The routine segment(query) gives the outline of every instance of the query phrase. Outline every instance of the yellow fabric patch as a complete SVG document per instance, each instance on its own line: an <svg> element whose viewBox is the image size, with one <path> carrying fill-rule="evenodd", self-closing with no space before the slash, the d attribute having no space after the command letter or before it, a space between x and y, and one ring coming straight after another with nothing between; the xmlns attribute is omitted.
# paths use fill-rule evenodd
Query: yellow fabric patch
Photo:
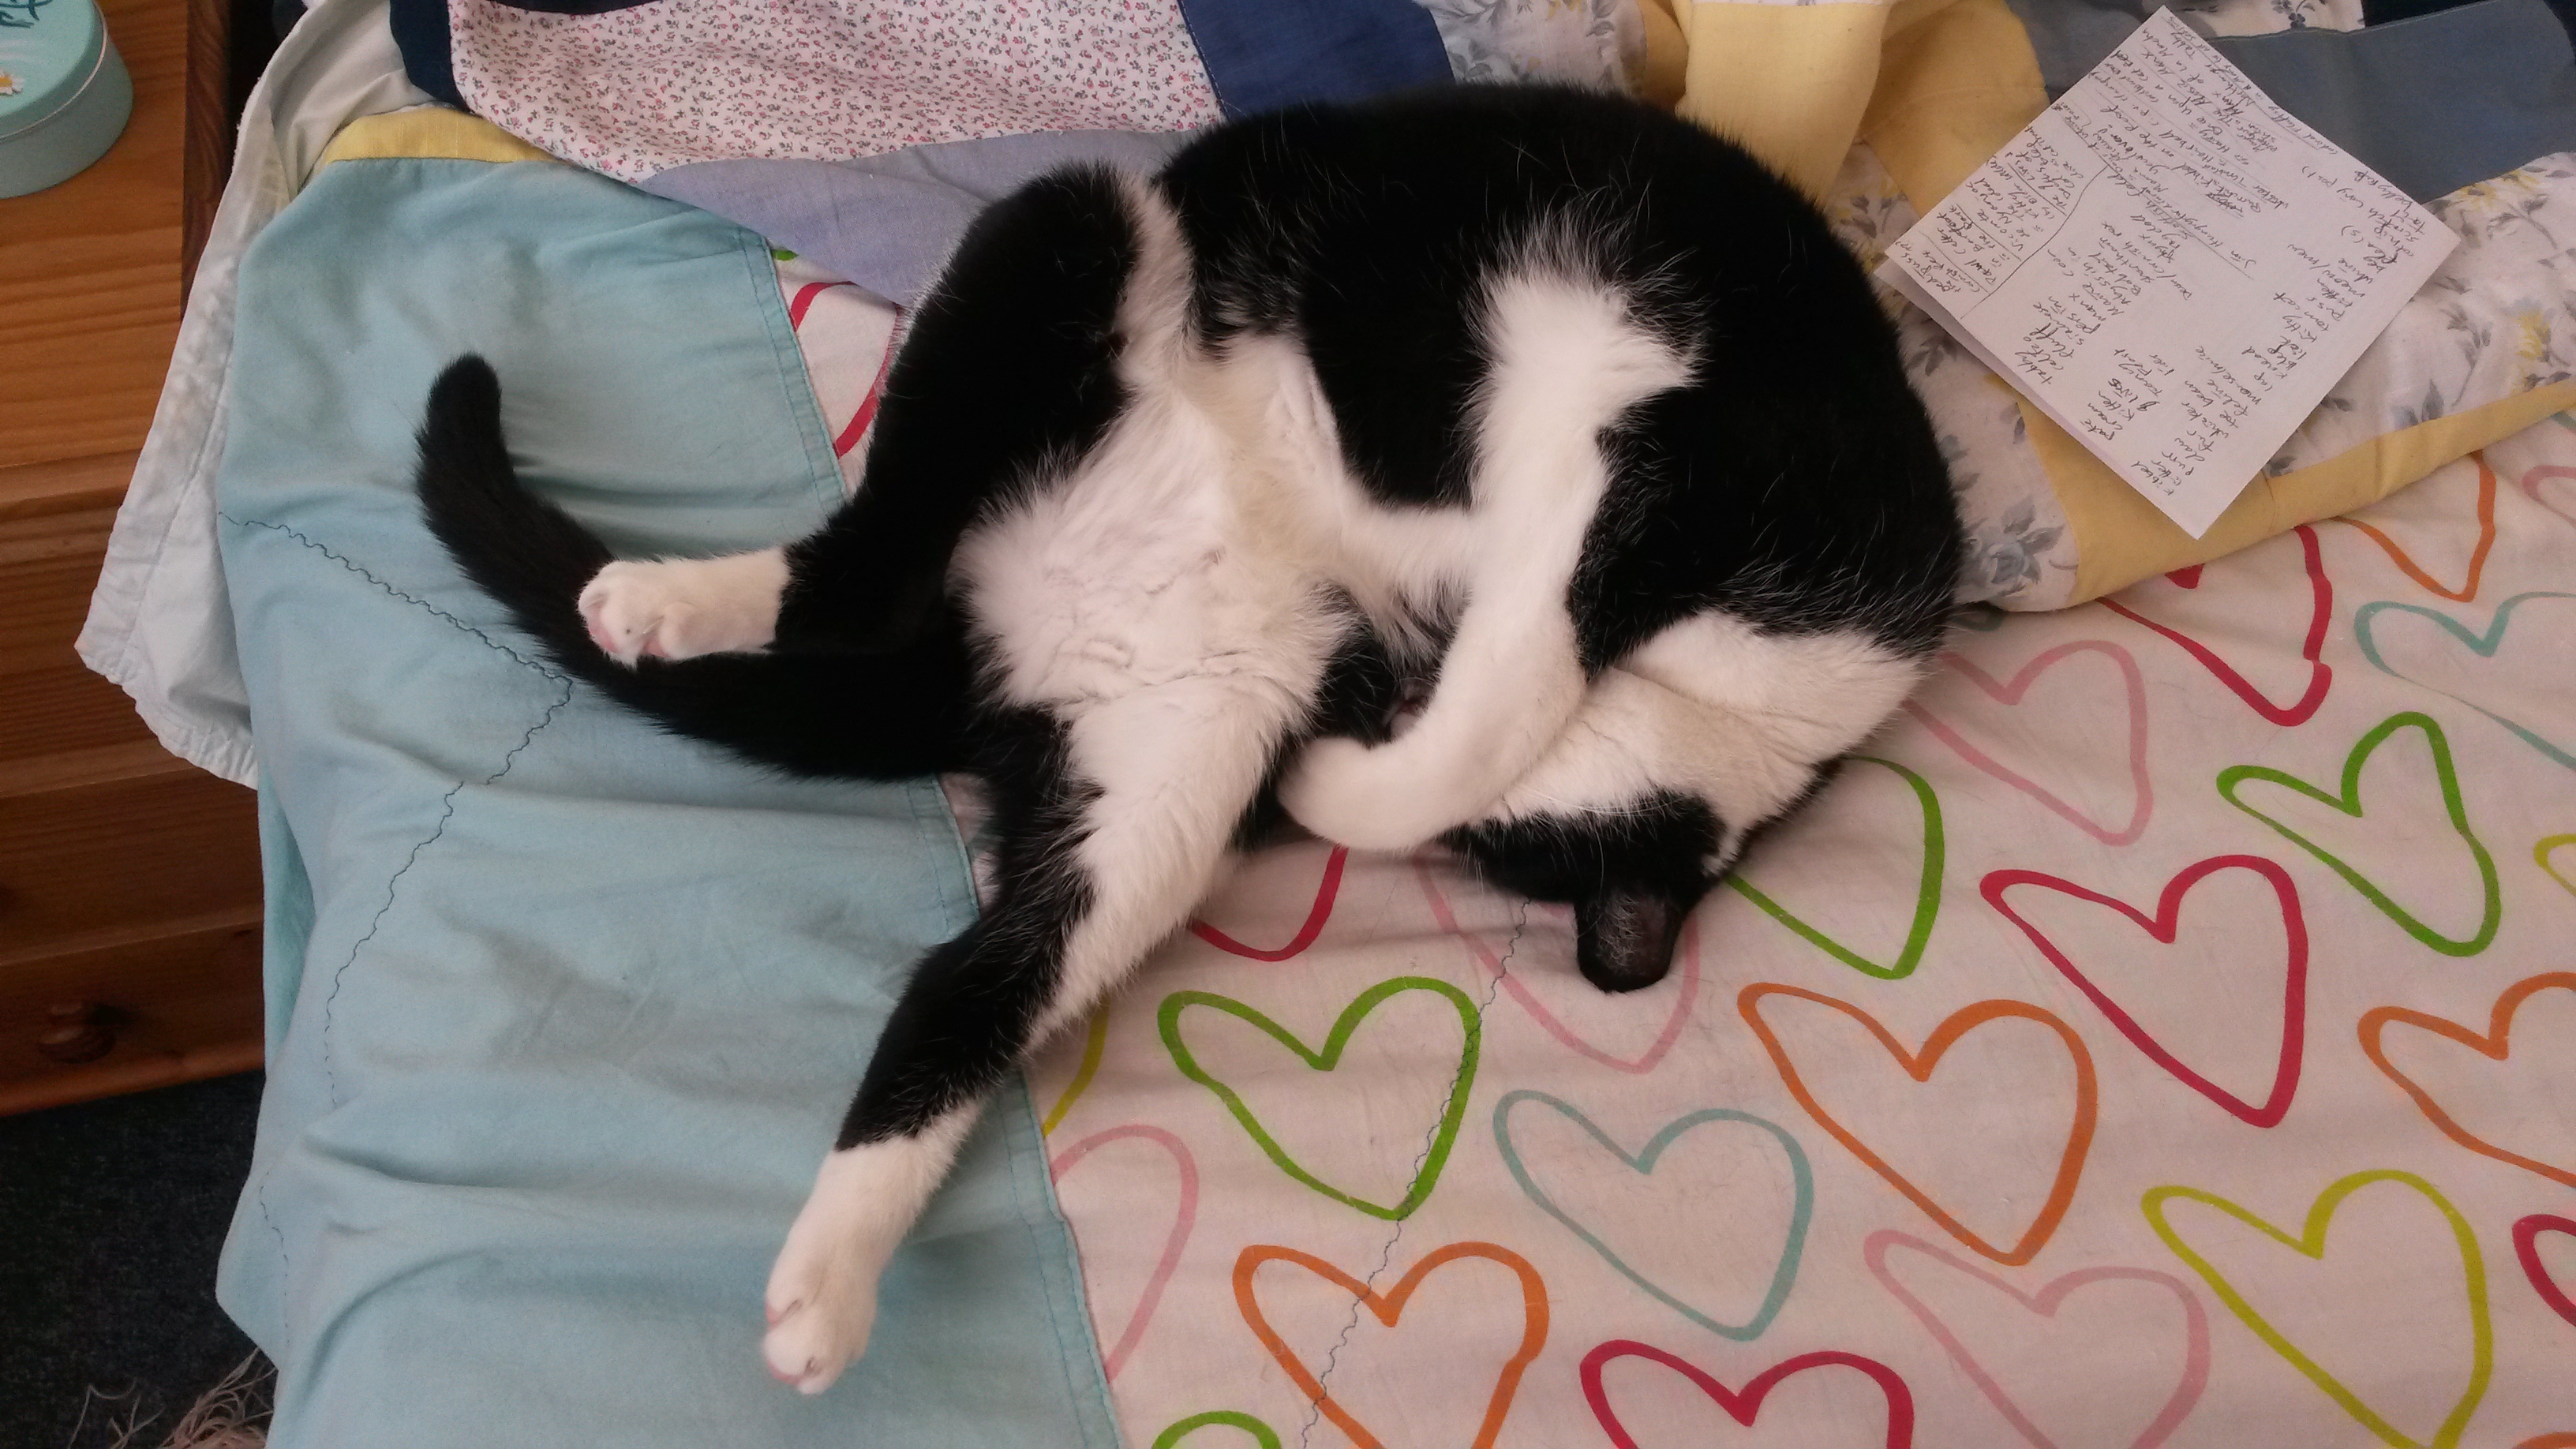
<svg viewBox="0 0 2576 1449"><path fill-rule="evenodd" d="M338 131L317 162L315 171L341 160L393 158L438 158L506 162L555 159L549 154L482 119L447 107L434 105L360 118Z"/></svg>
<svg viewBox="0 0 2576 1449"><path fill-rule="evenodd" d="M2338 516L2388 496L2444 464L2513 434L2576 404L2576 381L2556 384L2378 437L2327 460L2274 478L2257 478L2201 539L2192 539L2083 446L2023 400L2026 429L2076 538L2078 561L2070 605L2091 600L2162 572L2211 561L2300 524Z"/></svg>
<svg viewBox="0 0 2576 1449"><path fill-rule="evenodd" d="M1759 4L1701 0L1680 16L1687 43L1684 92L1677 113L1735 140L1811 195L1822 197L1856 139L1868 138L1920 211L1927 209L2045 108L2046 97L2028 35L2002 0L1898 0L1894 3Z"/></svg>
<svg viewBox="0 0 2576 1449"><path fill-rule="evenodd" d="M1853 143L1877 82L1888 7L1879 3L1754 4L1701 0L1684 16L1688 47L1685 91L1677 113L1737 142L1811 196L1822 197Z"/></svg>
<svg viewBox="0 0 2576 1449"><path fill-rule="evenodd" d="M1669 110L1678 104L1685 91L1688 44L1674 7L1674 0L1640 0L1639 8L1643 35L1642 50L1627 78L1639 97Z"/></svg>
<svg viewBox="0 0 2576 1449"><path fill-rule="evenodd" d="M1906 12L1925 0L1906 0L1892 18L1882 53L1879 81L1859 130L1919 213L1926 213L2040 114L2048 102L2028 33L2002 0L1964 0L1927 4L1917 17Z"/></svg>

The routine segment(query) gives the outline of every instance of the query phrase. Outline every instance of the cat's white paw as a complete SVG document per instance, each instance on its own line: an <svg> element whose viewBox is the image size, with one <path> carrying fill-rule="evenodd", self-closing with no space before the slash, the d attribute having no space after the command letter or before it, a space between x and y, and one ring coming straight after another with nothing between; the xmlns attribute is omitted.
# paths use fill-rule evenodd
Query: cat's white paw
<svg viewBox="0 0 2576 1449"><path fill-rule="evenodd" d="M595 575L579 596L579 606L590 636L602 651L629 665L644 657L682 659L712 653L755 651L766 647L774 636L780 600L789 578L783 552L776 548L710 559L612 562Z"/></svg>
<svg viewBox="0 0 2576 1449"><path fill-rule="evenodd" d="M776 1260L764 1296L769 1326L762 1352L772 1375L809 1395L822 1392L866 1349L876 1313L879 1277L947 1168L973 1111L964 1109L927 1132L829 1152Z"/></svg>
<svg viewBox="0 0 2576 1449"><path fill-rule="evenodd" d="M884 1260L873 1243L819 1194L799 1215L772 1270L763 1299L769 1326L762 1342L762 1353L772 1376L808 1395L822 1393L867 1346L877 1306L877 1282Z"/></svg>
<svg viewBox="0 0 2576 1449"><path fill-rule="evenodd" d="M792 1249L778 1261L765 1297L771 1324L762 1341L762 1354L772 1376L808 1395L823 1393L867 1347L876 1307L876 1271L829 1255L795 1256Z"/></svg>
<svg viewBox="0 0 2576 1449"><path fill-rule="evenodd" d="M1309 742L1281 778L1278 797L1290 816L1308 831L1324 839L1355 849L1400 850L1419 846L1456 822L1424 816L1420 809L1427 782L1420 778L1401 742L1374 747L1346 737L1327 737Z"/></svg>

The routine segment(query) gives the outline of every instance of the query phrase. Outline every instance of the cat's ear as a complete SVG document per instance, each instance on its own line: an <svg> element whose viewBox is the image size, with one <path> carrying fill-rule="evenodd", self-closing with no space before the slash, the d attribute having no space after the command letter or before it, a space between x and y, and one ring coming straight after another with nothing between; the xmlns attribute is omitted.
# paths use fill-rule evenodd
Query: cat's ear
<svg viewBox="0 0 2576 1449"><path fill-rule="evenodd" d="M1621 885L1579 898L1574 904L1577 944L1577 963L1583 975L1603 991L1616 993L1640 989L1658 983L1669 971L1680 932L1701 893L1695 891L1686 898L1650 887Z"/></svg>

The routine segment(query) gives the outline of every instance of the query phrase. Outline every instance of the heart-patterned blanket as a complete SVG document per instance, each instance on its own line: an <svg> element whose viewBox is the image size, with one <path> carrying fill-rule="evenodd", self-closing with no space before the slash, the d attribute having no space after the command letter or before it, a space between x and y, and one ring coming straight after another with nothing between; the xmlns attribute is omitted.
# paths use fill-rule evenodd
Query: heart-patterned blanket
<svg viewBox="0 0 2576 1449"><path fill-rule="evenodd" d="M2576 1431L2576 1232L2567 1195L2576 1165L2576 683L2576 418L2561 417L2443 471L2399 501L2074 610L1961 629L1948 668L1806 815L1765 841L1694 919L1671 978L1631 997L1600 996L1573 972L1568 918L1477 886L1442 855L1387 860L1294 844L1257 858L1097 1021L1034 1072L1125 1430L1136 1445L2100 1444L2521 1445Z"/></svg>

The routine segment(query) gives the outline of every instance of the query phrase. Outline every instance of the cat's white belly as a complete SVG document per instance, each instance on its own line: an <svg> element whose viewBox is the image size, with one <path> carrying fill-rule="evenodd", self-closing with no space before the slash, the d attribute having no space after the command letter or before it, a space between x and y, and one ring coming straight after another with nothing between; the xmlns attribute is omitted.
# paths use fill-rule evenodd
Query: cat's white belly
<svg viewBox="0 0 2576 1449"><path fill-rule="evenodd" d="M1294 553L1245 523L1231 480L1235 464L1225 438L1193 406L1168 400L1145 403L1120 420L1107 440L1070 475L977 528L960 546L955 568L982 635L1001 669L1002 694L1013 704L1046 707L1076 719L1089 707L1144 691L1212 678L1301 701L1310 694L1337 632Z"/></svg>

